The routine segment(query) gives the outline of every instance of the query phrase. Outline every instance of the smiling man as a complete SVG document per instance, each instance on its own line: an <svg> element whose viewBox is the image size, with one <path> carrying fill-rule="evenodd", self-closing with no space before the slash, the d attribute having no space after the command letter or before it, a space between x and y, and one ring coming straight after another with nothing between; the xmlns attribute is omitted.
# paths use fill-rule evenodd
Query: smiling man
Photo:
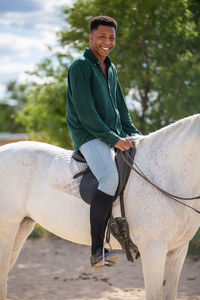
<svg viewBox="0 0 200 300"><path fill-rule="evenodd" d="M117 23L113 18L106 16L97 16L91 20L89 39L90 47L85 50L84 54L75 60L70 67L68 75L67 108L67 121L71 136L75 149L80 151L85 158L91 170L99 182L98 188L92 200L90 211L91 239L92 239L91 256L90 261L94 270L100 269L105 265L110 266L114 265L118 257L114 251L109 251L105 248L105 263L103 263L103 248L105 231L109 217L111 213L113 197L116 192L118 184L118 173L115 161L115 153L114 148L119 149L123 151L128 150L133 146L127 137L133 134L140 133L132 123L119 83L115 66L110 60L109 55L115 46Z"/></svg>

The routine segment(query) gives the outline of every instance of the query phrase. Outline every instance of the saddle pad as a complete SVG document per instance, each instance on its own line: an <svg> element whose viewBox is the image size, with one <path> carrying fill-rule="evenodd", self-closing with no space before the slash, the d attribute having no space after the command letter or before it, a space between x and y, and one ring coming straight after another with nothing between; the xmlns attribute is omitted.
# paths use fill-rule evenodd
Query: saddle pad
<svg viewBox="0 0 200 300"><path fill-rule="evenodd" d="M74 176L88 169L87 163L83 163L76 160L72 157L73 151L67 150L60 153L54 157L50 165L48 175L48 182L50 186L63 192L66 192L75 196L83 199L86 203L91 204L91 202L98 186L98 182L94 175L93 175L91 171L85 173L80 176ZM114 200L119 196L124 189L128 180L130 173L130 169L121 157L120 152L121 151L117 151L116 156L116 162L119 174L119 183L117 191ZM123 154L128 154L131 155L125 158L131 163L133 162L135 153L135 148L127 151Z"/></svg>
<svg viewBox="0 0 200 300"><path fill-rule="evenodd" d="M79 177L75 179L73 178L75 174L76 174L83 171L87 168L87 164L85 163L81 163L77 161L72 158L72 154L73 152L69 150L67 150L60 153L53 158L50 164L48 172L48 182L50 186L63 192L66 192L75 196L81 198L79 190L79 188L82 176Z"/></svg>

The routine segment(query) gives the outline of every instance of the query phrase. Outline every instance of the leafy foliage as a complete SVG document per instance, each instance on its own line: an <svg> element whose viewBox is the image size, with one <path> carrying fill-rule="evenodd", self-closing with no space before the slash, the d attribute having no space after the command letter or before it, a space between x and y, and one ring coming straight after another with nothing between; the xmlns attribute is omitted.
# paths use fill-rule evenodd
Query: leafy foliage
<svg viewBox="0 0 200 300"><path fill-rule="evenodd" d="M72 147L66 122L66 88L67 66L67 58L61 55L57 55L50 58L44 59L41 64L38 64L34 72L30 74L40 79L39 83L35 82L29 83L25 86L23 97L26 99L24 108L17 112L16 121L24 126L26 131L30 133L33 139L39 134L42 141L65 147L71 148ZM13 93L17 94L21 87L21 85L15 87Z"/></svg>
<svg viewBox="0 0 200 300"><path fill-rule="evenodd" d="M16 132L20 131L21 127L21 126L16 124L14 120L15 112L15 107L7 104L1 103L0 104L0 131L3 132Z"/></svg>
<svg viewBox="0 0 200 300"><path fill-rule="evenodd" d="M24 97L25 84L21 84L18 88L16 81L12 81L8 83L7 88L7 96L1 104L0 102L0 131L3 132L14 132L12 133L19 132L24 132L24 126L21 124L17 124L15 121L16 116L18 111L24 108L25 102L26 104L26 100Z"/></svg>

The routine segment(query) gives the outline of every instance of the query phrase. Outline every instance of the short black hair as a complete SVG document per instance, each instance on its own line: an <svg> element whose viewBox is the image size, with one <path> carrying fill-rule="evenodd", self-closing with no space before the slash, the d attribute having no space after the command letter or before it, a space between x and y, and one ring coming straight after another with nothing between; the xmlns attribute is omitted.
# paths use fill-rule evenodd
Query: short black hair
<svg viewBox="0 0 200 300"><path fill-rule="evenodd" d="M101 25L113 27L114 27L116 31L117 27L117 21L112 18L108 16L97 16L95 17L91 20L89 25L90 29L90 31L92 31L98 29L98 26Z"/></svg>

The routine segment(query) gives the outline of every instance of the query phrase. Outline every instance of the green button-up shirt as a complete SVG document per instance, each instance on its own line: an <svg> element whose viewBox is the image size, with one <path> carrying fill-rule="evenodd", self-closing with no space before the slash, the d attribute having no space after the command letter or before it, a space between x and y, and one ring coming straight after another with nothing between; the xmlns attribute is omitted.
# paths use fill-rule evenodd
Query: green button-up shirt
<svg viewBox="0 0 200 300"><path fill-rule="evenodd" d="M107 56L105 60L107 70L108 78L105 77L101 68L100 63L96 57L90 49L86 48L84 54L76 59L69 68L68 77L67 106L67 121L71 136L75 149L78 150L81 145L90 140L98 138L110 146L113 147L120 138L139 132L132 123L117 76L116 68Z"/></svg>

